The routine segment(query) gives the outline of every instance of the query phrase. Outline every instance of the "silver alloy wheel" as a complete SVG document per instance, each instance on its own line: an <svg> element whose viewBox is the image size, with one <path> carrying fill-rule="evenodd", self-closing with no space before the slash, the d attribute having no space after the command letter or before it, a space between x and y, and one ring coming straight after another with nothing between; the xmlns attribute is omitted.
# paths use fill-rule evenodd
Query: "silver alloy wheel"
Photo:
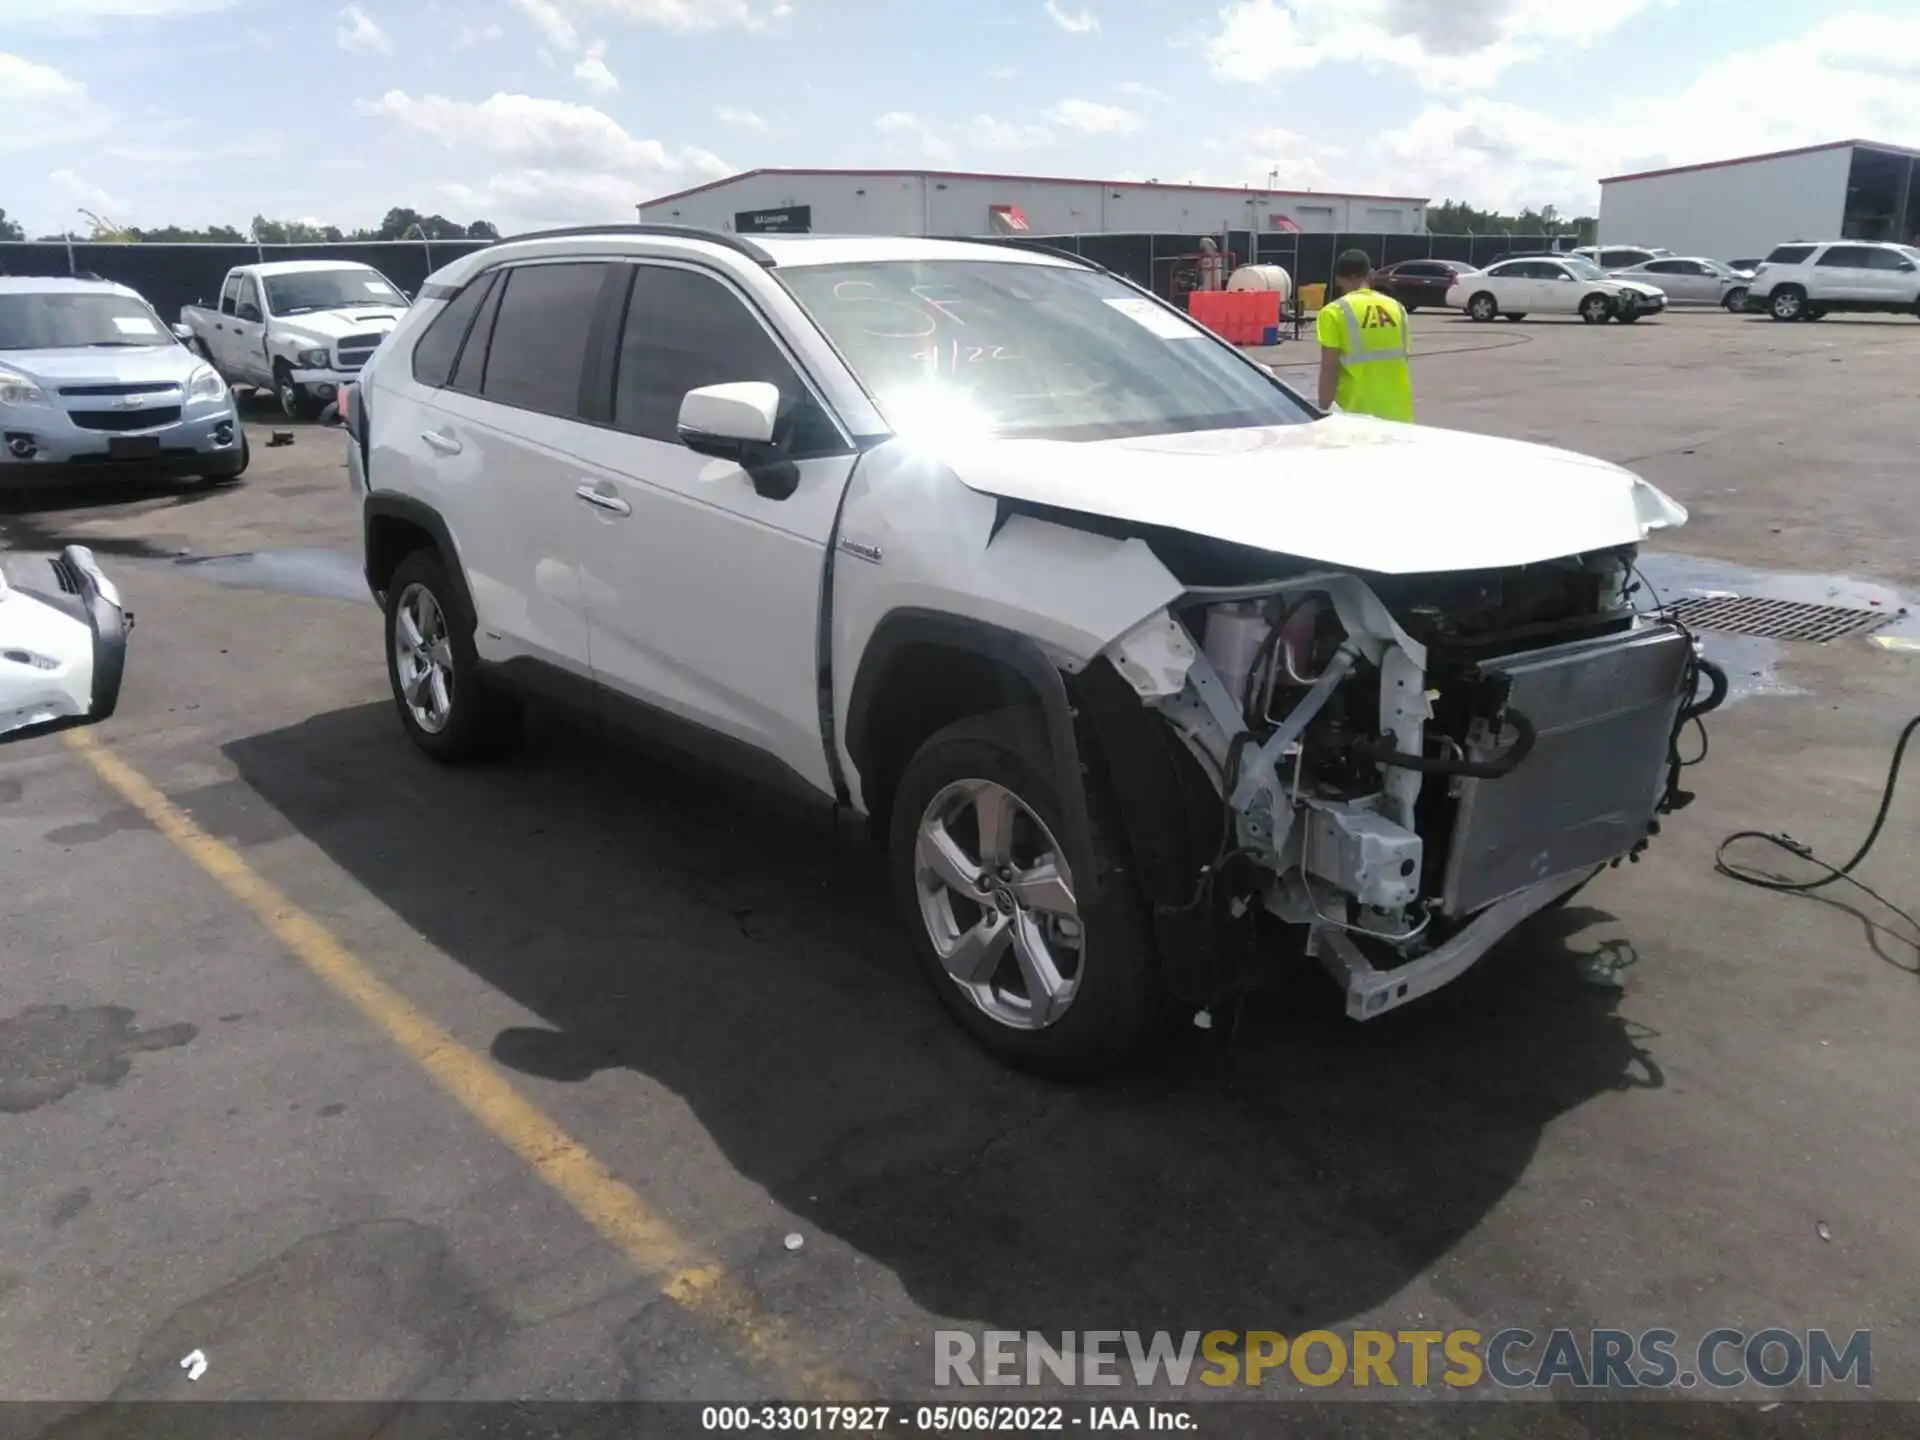
<svg viewBox="0 0 1920 1440"><path fill-rule="evenodd" d="M1784 289L1775 294L1772 300L1772 312L1778 319L1798 319L1803 310L1803 300L1798 291L1791 289Z"/></svg>
<svg viewBox="0 0 1920 1440"><path fill-rule="evenodd" d="M299 387L289 374L283 372L277 384L277 396L285 414L290 418L298 418L300 395Z"/></svg>
<svg viewBox="0 0 1920 1440"><path fill-rule="evenodd" d="M1595 320L1606 318L1610 307L1605 297L1596 294L1587 300L1582 314L1587 318Z"/></svg>
<svg viewBox="0 0 1920 1440"><path fill-rule="evenodd" d="M1016 1030L1039 1030L1057 1021L1073 1001L1084 969L1084 937L1069 870L1057 841L1034 810L1003 785L971 778L948 785L926 806L916 834L915 875L920 911L935 950L952 981L991 1019Z"/></svg>
<svg viewBox="0 0 1920 1440"><path fill-rule="evenodd" d="M416 724L428 734L440 734L451 718L455 678L453 660L444 612L430 590L415 582L402 592L395 609L394 628L395 665L404 700Z"/></svg>
<svg viewBox="0 0 1920 1440"><path fill-rule="evenodd" d="M1482 295L1474 298L1470 304L1470 311L1473 318L1481 320L1492 320L1497 310L1497 305L1491 296Z"/></svg>

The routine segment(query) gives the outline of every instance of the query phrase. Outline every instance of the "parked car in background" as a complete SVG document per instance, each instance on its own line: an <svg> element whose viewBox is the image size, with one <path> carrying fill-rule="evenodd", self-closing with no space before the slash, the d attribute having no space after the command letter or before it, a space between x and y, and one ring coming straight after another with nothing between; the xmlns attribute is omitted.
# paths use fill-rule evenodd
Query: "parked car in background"
<svg viewBox="0 0 1920 1440"><path fill-rule="evenodd" d="M1423 305L1445 305L1447 293L1454 281L1463 274L1474 273L1477 268L1465 262L1431 259L1415 259L1375 269L1371 282L1373 289L1398 301L1411 313Z"/></svg>
<svg viewBox="0 0 1920 1440"><path fill-rule="evenodd" d="M1612 279L1586 259L1569 256L1520 258L1500 262L1483 271L1458 277L1448 292L1447 304L1484 323L1498 317L1517 322L1531 313L1576 314L1589 323L1604 323L1611 318L1627 324L1666 308L1665 293L1656 286L1637 281Z"/></svg>
<svg viewBox="0 0 1920 1440"><path fill-rule="evenodd" d="M1569 253L1595 264L1604 270L1618 269L1640 264L1653 259L1671 257L1673 252L1665 248L1622 245L1609 247L1589 246L1577 247Z"/></svg>
<svg viewBox="0 0 1920 1440"><path fill-rule="evenodd" d="M523 696L572 699L614 727L663 736L865 815L880 846L916 963L962 1027L1010 1061L1073 1068L1114 1060L1237 987L1247 967L1326 966L1354 1019L1371 1020L1453 981L1518 925L1648 842L1676 785L1672 739L1697 710L1695 648L1682 628L1633 609L1633 556L1650 533L1685 522L1685 509L1622 467L1537 445L1318 411L1267 371L1148 292L1071 255L920 237L699 234L677 226L520 236L442 268L348 392L346 462L363 510L364 574L379 603L398 729L443 764L495 755L512 742Z"/></svg>
<svg viewBox="0 0 1920 1440"><path fill-rule="evenodd" d="M1719 306L1734 311L1743 309L1750 277L1742 277L1721 261L1691 257L1666 257L1607 272L1612 279L1647 283L1663 290L1670 304L1682 303Z"/></svg>
<svg viewBox="0 0 1920 1440"><path fill-rule="evenodd" d="M336 397L340 386L351 381L407 308L408 298L380 272L362 263L318 260L273 262L235 267L225 277L216 306L185 306L180 317L201 349L229 384L271 390L289 417L312 420Z"/></svg>
<svg viewBox="0 0 1920 1440"><path fill-rule="evenodd" d="M1748 285L1747 309L1767 312L1780 321L1816 320L1833 311L1920 314L1920 248L1889 243L1847 241L1787 244L1774 248Z"/></svg>
<svg viewBox="0 0 1920 1440"><path fill-rule="evenodd" d="M231 478L244 472L250 456L231 392L214 369L169 328L136 291L102 280L0 277L0 489L35 480L88 478L139 479L165 474Z"/></svg>

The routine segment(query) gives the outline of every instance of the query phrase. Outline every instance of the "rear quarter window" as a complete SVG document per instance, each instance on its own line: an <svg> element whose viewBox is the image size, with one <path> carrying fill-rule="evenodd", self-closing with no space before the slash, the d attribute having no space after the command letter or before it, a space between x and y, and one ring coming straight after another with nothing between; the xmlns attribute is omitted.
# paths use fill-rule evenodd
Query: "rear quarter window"
<svg viewBox="0 0 1920 1440"><path fill-rule="evenodd" d="M491 272L468 284L454 296L428 324L413 349L412 372L417 383L437 388L448 384L461 347L473 320L498 273Z"/></svg>

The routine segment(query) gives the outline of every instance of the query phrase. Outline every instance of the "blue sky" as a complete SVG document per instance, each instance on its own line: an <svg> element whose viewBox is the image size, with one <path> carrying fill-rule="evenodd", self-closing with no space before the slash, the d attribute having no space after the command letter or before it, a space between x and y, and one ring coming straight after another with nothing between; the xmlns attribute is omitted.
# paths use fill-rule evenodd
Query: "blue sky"
<svg viewBox="0 0 1920 1440"><path fill-rule="evenodd" d="M354 227L400 204L502 226L630 218L635 201L753 166L913 166L1231 184L1264 183L1466 199L1484 206L1592 209L1599 175L1857 136L1920 147L1920 8L1911 0L1874 0L1847 11L1802 0L1212 0L1183 8L1124 0L466 0L0 0L0 206L37 234L83 224L80 206L124 224L237 224L257 213Z"/></svg>

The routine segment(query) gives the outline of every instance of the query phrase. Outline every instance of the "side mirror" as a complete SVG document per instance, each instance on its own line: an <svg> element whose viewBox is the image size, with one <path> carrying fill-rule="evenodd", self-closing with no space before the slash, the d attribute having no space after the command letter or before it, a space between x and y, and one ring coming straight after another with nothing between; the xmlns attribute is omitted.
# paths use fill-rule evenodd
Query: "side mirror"
<svg viewBox="0 0 1920 1440"><path fill-rule="evenodd" d="M170 333L178 340L185 344L190 344L195 340L195 335L191 328L183 324L175 323L169 327Z"/></svg>
<svg viewBox="0 0 1920 1440"><path fill-rule="evenodd" d="M746 471L758 493L768 498L785 499L798 487L798 468L779 453L776 435L780 425L781 394L777 386L767 382L732 382L696 388L684 395L677 421L677 433L682 443L697 453L736 462Z"/></svg>
<svg viewBox="0 0 1920 1440"><path fill-rule="evenodd" d="M54 570L51 584L37 590L13 589L0 569L0 744L94 723L110 718L117 705L133 616L88 549L69 544L56 559L45 560Z"/></svg>

